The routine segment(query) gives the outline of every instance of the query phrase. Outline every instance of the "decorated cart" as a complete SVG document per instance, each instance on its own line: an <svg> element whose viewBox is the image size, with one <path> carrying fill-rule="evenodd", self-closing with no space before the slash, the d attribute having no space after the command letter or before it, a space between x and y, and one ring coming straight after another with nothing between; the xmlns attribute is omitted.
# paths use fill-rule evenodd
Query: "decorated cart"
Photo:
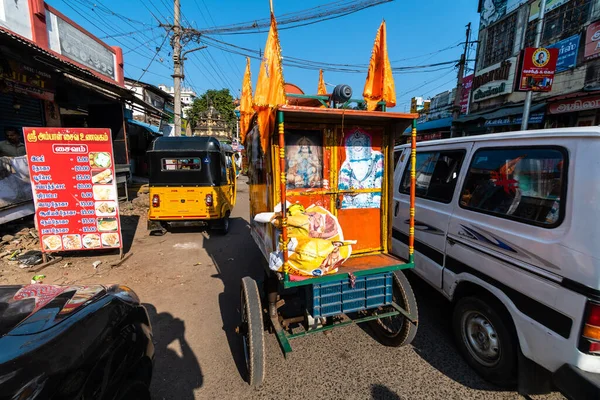
<svg viewBox="0 0 600 400"><path fill-rule="evenodd" d="M402 271L414 267L413 251L415 182L413 171L411 184L409 260L402 260L392 254L392 217L399 211L393 203L394 141L412 124L412 163L414 172L416 141L415 114L387 112L386 108L395 102L393 82L385 44L385 24L381 25L376 41L364 95L366 101L352 99L350 87L341 84L330 94L323 93L322 84L317 96L304 95L283 82L275 21L272 16L271 29L259 75L255 98L249 100L250 84L249 61L247 66L241 105L245 152L248 164L251 234L265 258L265 277L260 282L246 276L241 283L241 320L239 331L243 338L249 384L259 386L265 377L265 329L275 334L285 355L291 351L290 340L353 323L368 323L376 336L386 346L401 346L411 342L417 331L417 306L412 290ZM352 103L366 104L366 110L347 108Z"/></svg>

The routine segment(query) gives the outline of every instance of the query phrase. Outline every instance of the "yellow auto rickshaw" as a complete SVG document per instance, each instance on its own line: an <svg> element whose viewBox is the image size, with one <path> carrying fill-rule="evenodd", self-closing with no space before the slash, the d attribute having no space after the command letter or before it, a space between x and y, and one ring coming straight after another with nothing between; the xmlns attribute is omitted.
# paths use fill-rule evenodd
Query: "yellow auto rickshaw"
<svg viewBox="0 0 600 400"><path fill-rule="evenodd" d="M229 217L236 201L236 190L235 167L232 147L212 137L163 137L157 139L153 144L152 150L148 151L149 167L149 195L148 230L157 233L164 233L169 224L179 222L204 222L212 229L223 234L229 231Z"/></svg>

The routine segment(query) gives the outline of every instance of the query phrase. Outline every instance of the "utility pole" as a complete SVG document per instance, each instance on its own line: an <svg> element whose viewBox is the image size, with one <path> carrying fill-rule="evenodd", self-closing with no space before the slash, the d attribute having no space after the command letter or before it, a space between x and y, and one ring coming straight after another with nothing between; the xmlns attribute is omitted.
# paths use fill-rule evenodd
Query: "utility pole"
<svg viewBox="0 0 600 400"><path fill-rule="evenodd" d="M546 4L546 0L540 0L539 8L540 8L538 20L536 27L536 33L534 45L537 49L540 45L543 27L545 12ZM528 122L529 118L532 99L532 90L527 91L523 111L522 121L521 126L521 130L527 130L528 126Z"/></svg>
<svg viewBox="0 0 600 400"><path fill-rule="evenodd" d="M459 66L457 83L455 99L454 100L452 118L451 133L451 137L457 137L457 126L456 121L460 115L460 101L462 97L464 71L466 63L467 52L470 41L471 23L469 22L466 26L466 39L463 52L460 59L458 66Z"/></svg>
<svg viewBox="0 0 600 400"><path fill-rule="evenodd" d="M174 0L174 15L173 38L173 54L174 72L172 76L174 79L174 131L174 136L181 136L181 79L183 78L181 60L181 37L180 14L180 0Z"/></svg>

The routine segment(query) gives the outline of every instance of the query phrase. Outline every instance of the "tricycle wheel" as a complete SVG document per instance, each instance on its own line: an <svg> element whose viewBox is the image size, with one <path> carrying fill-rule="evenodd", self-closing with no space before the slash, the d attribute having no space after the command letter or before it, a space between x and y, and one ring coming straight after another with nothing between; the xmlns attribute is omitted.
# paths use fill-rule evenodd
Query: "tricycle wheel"
<svg viewBox="0 0 600 400"><path fill-rule="evenodd" d="M368 322L378 340L383 344L387 346L397 347L406 345L412 342L417 332L418 322L413 323L401 314L390 317L386 317ZM408 280L402 271L394 272L393 301L413 316L415 320L418 320L418 312L416 298ZM376 315L395 310L392 306L385 306L375 311Z"/></svg>
<svg viewBox="0 0 600 400"><path fill-rule="evenodd" d="M263 383L265 371L265 353L263 315L258 287L255 281L249 277L242 278L241 297L241 332L243 339L244 352L247 369L247 380L250 385L254 387L258 387Z"/></svg>

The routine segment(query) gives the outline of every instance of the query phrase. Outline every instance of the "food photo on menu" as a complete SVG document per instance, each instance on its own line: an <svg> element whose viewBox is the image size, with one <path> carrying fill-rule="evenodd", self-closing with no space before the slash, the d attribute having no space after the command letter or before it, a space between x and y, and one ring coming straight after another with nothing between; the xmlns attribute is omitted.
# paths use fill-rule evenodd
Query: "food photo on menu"
<svg viewBox="0 0 600 400"><path fill-rule="evenodd" d="M105 169L111 167L112 164L111 159L111 154L107 152L89 152L89 163L92 168L101 168Z"/></svg>
<svg viewBox="0 0 600 400"><path fill-rule="evenodd" d="M117 218L99 218L97 221L97 225L98 231L103 232L110 232L117 231L118 229L118 223L116 219Z"/></svg>
<svg viewBox="0 0 600 400"><path fill-rule="evenodd" d="M87 249L101 248L101 240L99 235L97 234L87 234L83 236L83 246Z"/></svg>
<svg viewBox="0 0 600 400"><path fill-rule="evenodd" d="M62 242L60 236L56 235L51 235L43 237L42 242L45 250L48 251L54 251L61 250L62 248Z"/></svg>
<svg viewBox="0 0 600 400"><path fill-rule="evenodd" d="M62 237L63 245L65 250L77 250L82 248L81 236L78 234L69 234L67 235L63 235Z"/></svg>
<svg viewBox="0 0 600 400"><path fill-rule="evenodd" d="M109 217L116 216L116 212L117 208L116 202L112 201L98 201L100 202L95 202L95 206L96 216L105 217Z"/></svg>
<svg viewBox="0 0 600 400"><path fill-rule="evenodd" d="M94 200L99 201L115 200L116 196L115 189L113 185L93 185L93 196Z"/></svg>
<svg viewBox="0 0 600 400"><path fill-rule="evenodd" d="M119 234L115 232L116 233L105 233L101 234L102 238L102 245L106 247L119 247L120 243Z"/></svg>
<svg viewBox="0 0 600 400"><path fill-rule="evenodd" d="M95 184L107 184L112 183L113 179L113 174L111 170L112 169L103 169L105 170L97 171L93 171L92 176L92 183Z"/></svg>

